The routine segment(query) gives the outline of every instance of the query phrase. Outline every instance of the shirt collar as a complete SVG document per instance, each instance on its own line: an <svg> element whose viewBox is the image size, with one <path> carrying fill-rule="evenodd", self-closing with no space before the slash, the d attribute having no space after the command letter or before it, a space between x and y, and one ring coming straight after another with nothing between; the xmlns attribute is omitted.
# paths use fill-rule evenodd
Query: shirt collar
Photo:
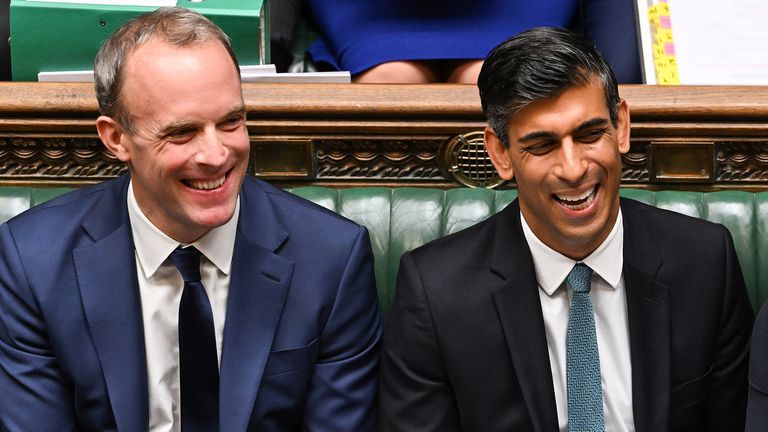
<svg viewBox="0 0 768 432"><path fill-rule="evenodd" d="M529 246L532 256L538 284L550 297L560 287L570 271L577 262L563 255L544 244L533 232L521 212L520 216L524 234ZM609 235L597 249L581 261L588 266L615 290L620 280L623 269L623 217L620 209L616 221Z"/></svg>
<svg viewBox="0 0 768 432"><path fill-rule="evenodd" d="M127 196L128 211L135 247L139 261L146 278L151 277L168 257L180 244L158 229L145 215L138 205L131 182L130 181ZM233 216L227 223L211 230L199 239L192 243L200 252L222 272L226 275L230 272L239 214L240 203L238 198ZM189 246L185 244L181 246Z"/></svg>

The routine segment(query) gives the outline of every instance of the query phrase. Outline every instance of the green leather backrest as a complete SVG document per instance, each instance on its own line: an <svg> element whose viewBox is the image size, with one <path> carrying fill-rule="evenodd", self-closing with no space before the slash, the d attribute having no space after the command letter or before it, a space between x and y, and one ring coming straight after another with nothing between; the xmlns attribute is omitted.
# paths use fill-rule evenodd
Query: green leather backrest
<svg viewBox="0 0 768 432"><path fill-rule="evenodd" d="M647 190L627 189L621 191L622 196L629 197L648 204L696 217L723 224L728 228L732 235L748 290L749 297L756 310L768 297L768 257L766 249L768 245L767 227L768 219L768 192L753 193L737 191L699 192L667 191L652 192Z"/></svg>
<svg viewBox="0 0 768 432"><path fill-rule="evenodd" d="M508 205L517 195L515 190L496 191L484 189L383 188L373 187L343 189L312 187L301 187L290 191L368 227L374 254L377 286L383 307L387 307L394 293L400 254L436 238L458 231L484 219ZM724 224L732 234L753 306L757 309L768 297L768 192L755 193L732 191L709 192L653 191L638 189L621 189L622 195L648 204ZM0 187L0 223L30 207L68 190L63 188Z"/></svg>
<svg viewBox="0 0 768 432"><path fill-rule="evenodd" d="M447 190L422 188L359 188L341 189L306 187L291 190L296 194L306 198L355 221L368 228L374 253L376 277L381 303L386 307L393 296L400 256L405 252L439 237L458 231L486 218L508 205L517 195L515 190L500 191L460 188Z"/></svg>

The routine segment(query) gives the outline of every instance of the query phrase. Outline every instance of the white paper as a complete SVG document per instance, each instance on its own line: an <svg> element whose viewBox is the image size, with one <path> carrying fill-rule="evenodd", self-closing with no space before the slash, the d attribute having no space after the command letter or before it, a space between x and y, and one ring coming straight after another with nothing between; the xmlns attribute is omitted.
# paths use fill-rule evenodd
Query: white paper
<svg viewBox="0 0 768 432"><path fill-rule="evenodd" d="M725 2L710 0L669 0L675 49L681 83L688 84L727 84L768 85L768 4L763 0L729 0Z"/></svg>
<svg viewBox="0 0 768 432"><path fill-rule="evenodd" d="M655 67L652 48L653 50L652 33L648 16L649 0L638 0L636 3L636 13L638 29L639 34L638 39L640 46L642 72L645 84L656 84Z"/></svg>
<svg viewBox="0 0 768 432"><path fill-rule="evenodd" d="M86 71L70 71L48 72L42 72L38 73L38 82L94 82L94 74L92 70Z"/></svg>
<svg viewBox="0 0 768 432"><path fill-rule="evenodd" d="M344 84L351 83L351 76L349 71L340 71L336 72L312 72L290 73L263 74L259 73L241 73L242 82L280 83L323 83Z"/></svg>
<svg viewBox="0 0 768 432"><path fill-rule="evenodd" d="M240 65L241 77L245 74L251 73L274 74L276 73L276 68L274 64L266 64L264 65Z"/></svg>
<svg viewBox="0 0 768 432"><path fill-rule="evenodd" d="M688 85L768 85L768 2L761 0L668 0L669 5L674 47L680 83ZM654 69L648 69L649 57L652 66L652 53L645 48L652 43L649 31L643 35L643 25L648 23L647 8L648 0L637 0L639 18L646 82L655 83Z"/></svg>
<svg viewBox="0 0 768 432"><path fill-rule="evenodd" d="M247 65L241 66L241 81L246 82L279 83L351 83L351 76L348 71L334 72L314 72L292 73L277 73L274 64L266 65ZM94 77L92 69L85 71L70 71L42 72L38 73L38 82L94 82Z"/></svg>

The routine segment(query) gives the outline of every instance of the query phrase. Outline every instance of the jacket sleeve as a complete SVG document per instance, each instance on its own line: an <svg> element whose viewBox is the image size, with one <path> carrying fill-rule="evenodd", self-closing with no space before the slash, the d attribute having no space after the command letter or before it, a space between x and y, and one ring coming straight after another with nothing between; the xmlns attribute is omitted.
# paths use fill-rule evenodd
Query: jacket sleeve
<svg viewBox="0 0 768 432"><path fill-rule="evenodd" d="M379 353L381 334L381 316L373 270L373 258L367 230L361 227L347 260L346 266L340 281L333 307L320 336L320 350L308 391L307 406L305 411L304 430L315 431L372 431L376 429Z"/></svg>
<svg viewBox="0 0 768 432"><path fill-rule="evenodd" d="M768 303L761 308L756 320L752 337L749 376L749 386L747 416L747 431L756 432L768 430L768 368L766 364L768 360Z"/></svg>
<svg viewBox="0 0 768 432"><path fill-rule="evenodd" d="M708 427L711 431L734 430L743 430L747 398L747 381L750 339L754 316L747 294L745 283L730 234L727 230L723 229L725 238L723 242L725 249L725 283L720 321L720 331L715 348L716 349L712 371L711 395L708 410Z"/></svg>
<svg viewBox="0 0 768 432"><path fill-rule="evenodd" d="M26 272L35 270L25 268L17 250L13 236L8 225L3 223L0 227L0 430L12 432L19 431L68 431L76 429L72 386L60 368L49 340L45 323L27 279Z"/></svg>
<svg viewBox="0 0 768 432"><path fill-rule="evenodd" d="M446 374L430 311L430 305L424 291L419 270L410 253L405 253L401 260L394 300L386 320L381 370L381 388L380 392L381 406L381 431L416 431L425 432L434 431L447 432L460 430L456 400Z"/></svg>

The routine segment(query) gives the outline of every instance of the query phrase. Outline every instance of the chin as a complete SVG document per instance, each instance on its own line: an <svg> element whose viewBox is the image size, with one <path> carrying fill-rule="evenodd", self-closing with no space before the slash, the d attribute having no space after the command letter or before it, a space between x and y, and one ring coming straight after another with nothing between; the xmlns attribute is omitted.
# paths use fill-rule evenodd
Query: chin
<svg viewBox="0 0 768 432"><path fill-rule="evenodd" d="M207 229L212 229L223 225L233 218L235 206L231 205L226 210L220 208L213 211L205 211L198 214L196 224Z"/></svg>

